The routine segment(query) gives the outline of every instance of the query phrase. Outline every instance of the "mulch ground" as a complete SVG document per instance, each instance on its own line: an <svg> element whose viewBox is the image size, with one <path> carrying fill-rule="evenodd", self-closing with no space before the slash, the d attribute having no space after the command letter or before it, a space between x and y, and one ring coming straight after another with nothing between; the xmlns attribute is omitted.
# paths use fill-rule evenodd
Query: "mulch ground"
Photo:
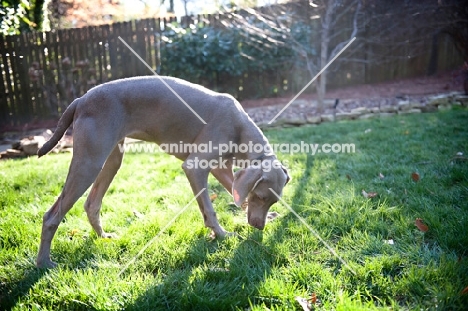
<svg viewBox="0 0 468 311"><path fill-rule="evenodd" d="M345 101L354 100L350 107L351 109L357 105L362 106L371 106L375 104L375 99L383 98L381 99L412 97L423 97L427 95L434 95L453 92L463 92L463 78L460 69L428 77L420 77L409 79L398 80L384 83L359 85L345 88L327 90L326 99L338 99ZM34 130L41 129L54 129L58 120L47 120L45 121L35 121L27 123L21 126L12 127L0 126L0 142L5 135L11 136L12 133L24 135ZM242 106L246 109L270 106L286 105L295 94L288 97L255 99L245 100L241 101ZM316 96L313 92L312 94L304 94L299 97L300 100L312 101L316 100Z"/></svg>
<svg viewBox="0 0 468 311"><path fill-rule="evenodd" d="M352 99L357 100L373 98L411 97L422 97L426 95L434 95L453 92L463 92L463 79L460 71L451 71L444 73L435 75L428 77L418 77L410 79L402 79L389 82L374 84L367 84L348 87L344 88L327 90L326 99L338 99L343 100ZM267 98L252 100L244 100L240 102L244 108L250 108L288 104L289 100L293 98L295 94L291 96L279 98ZM298 98L309 101L316 100L316 94L306 94Z"/></svg>

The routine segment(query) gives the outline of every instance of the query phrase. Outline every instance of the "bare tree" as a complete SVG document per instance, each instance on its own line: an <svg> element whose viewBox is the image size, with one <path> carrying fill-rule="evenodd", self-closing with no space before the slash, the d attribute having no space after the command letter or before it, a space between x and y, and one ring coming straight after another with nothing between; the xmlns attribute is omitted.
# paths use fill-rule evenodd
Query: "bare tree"
<svg viewBox="0 0 468 311"><path fill-rule="evenodd" d="M361 0L322 0L315 2L302 1L268 7L260 10L248 9L243 12L232 13L234 26L244 30L247 41L261 49L265 49L265 41L272 45L285 45L292 48L305 64L307 70L312 78L332 59L339 53L342 48L358 35L360 27L359 15L362 7ZM320 114L324 108L323 102L326 91L327 79L326 72L323 72L315 85L318 97L317 109ZM353 17L351 21L344 21L351 13Z"/></svg>
<svg viewBox="0 0 468 311"><path fill-rule="evenodd" d="M425 0L419 1L397 0L393 1L379 0L301 0L257 9L247 9L232 14L230 26L242 29L246 43L259 49L269 49L280 45L289 47L296 53L296 62L302 62L312 79L353 37L358 38L333 65L331 70L339 68L340 63L349 62L367 64L383 64L402 59L409 61L427 53L428 45L432 53L430 60L427 64L427 73L437 73L438 48L439 36L446 34L450 35L466 60L468 60L468 6L464 5L465 0ZM327 72L322 73L315 85L318 99L318 112L323 111L323 101L327 87ZM389 66L388 70L405 70L405 68L393 68Z"/></svg>

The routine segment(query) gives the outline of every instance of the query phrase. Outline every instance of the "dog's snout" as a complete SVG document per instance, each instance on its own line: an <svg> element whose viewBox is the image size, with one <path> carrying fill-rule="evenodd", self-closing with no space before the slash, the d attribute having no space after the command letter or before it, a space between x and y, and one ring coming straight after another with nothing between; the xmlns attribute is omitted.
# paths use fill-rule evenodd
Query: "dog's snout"
<svg viewBox="0 0 468 311"><path fill-rule="evenodd" d="M250 225L260 230L263 230L265 226L265 221L259 218L253 218L255 219L251 219L249 222Z"/></svg>

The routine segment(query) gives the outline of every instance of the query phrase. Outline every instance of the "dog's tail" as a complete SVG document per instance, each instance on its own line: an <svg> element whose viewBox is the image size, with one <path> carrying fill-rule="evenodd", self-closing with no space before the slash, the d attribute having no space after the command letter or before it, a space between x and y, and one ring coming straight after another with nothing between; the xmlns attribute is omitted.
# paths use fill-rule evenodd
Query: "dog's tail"
<svg viewBox="0 0 468 311"><path fill-rule="evenodd" d="M54 148L63 136L66 131L73 121L76 108L79 102L79 98L73 101L67 108L59 120L56 130L51 138L39 149L37 153L39 158L40 157L46 154Z"/></svg>

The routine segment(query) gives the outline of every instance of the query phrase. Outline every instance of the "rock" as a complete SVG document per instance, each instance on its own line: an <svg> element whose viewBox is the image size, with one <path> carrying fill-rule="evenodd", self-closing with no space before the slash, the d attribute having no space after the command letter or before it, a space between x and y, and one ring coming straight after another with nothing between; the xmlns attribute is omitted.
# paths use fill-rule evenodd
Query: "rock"
<svg viewBox="0 0 468 311"><path fill-rule="evenodd" d="M428 99L428 105L432 105L436 106L443 105L448 105L450 102L450 98L446 95L438 95L440 96L435 96Z"/></svg>
<svg viewBox="0 0 468 311"><path fill-rule="evenodd" d="M452 108L450 103L446 103L448 104L441 104L437 106L437 107L439 111L450 110Z"/></svg>
<svg viewBox="0 0 468 311"><path fill-rule="evenodd" d="M425 106L421 106L420 108L423 113L434 112L438 111L438 110L437 106L433 105L427 105Z"/></svg>
<svg viewBox="0 0 468 311"><path fill-rule="evenodd" d="M380 112L388 113L397 112L398 108L394 106L381 106L380 108Z"/></svg>
<svg viewBox="0 0 468 311"><path fill-rule="evenodd" d="M334 116L330 114L323 114L325 115L321 115L321 122L333 122L334 120Z"/></svg>
<svg viewBox="0 0 468 311"><path fill-rule="evenodd" d="M411 103L407 100L403 101L399 101L398 104L398 109L401 111L407 111L411 109L412 108Z"/></svg>
<svg viewBox="0 0 468 311"><path fill-rule="evenodd" d="M422 112L421 109L418 109L414 108L414 109L399 111L398 112L399 115L411 114L416 113L420 113Z"/></svg>
<svg viewBox="0 0 468 311"><path fill-rule="evenodd" d="M358 115L365 114L370 112L368 108L366 107L357 107L359 108L355 108L351 110L351 113L357 114Z"/></svg>
<svg viewBox="0 0 468 311"><path fill-rule="evenodd" d="M310 116L306 116L306 119L307 123L312 124L317 124L321 123L322 119L321 121L321 116L308 115Z"/></svg>
<svg viewBox="0 0 468 311"><path fill-rule="evenodd" d="M271 124L269 125L276 126L282 126L286 124L288 120L283 116L278 118ZM269 122L268 120L267 122Z"/></svg>
<svg viewBox="0 0 468 311"><path fill-rule="evenodd" d="M379 116L378 114L368 113L366 114L361 115L357 118L360 119L369 119L374 118Z"/></svg>
<svg viewBox="0 0 468 311"><path fill-rule="evenodd" d="M272 124L268 124L268 122L266 121L257 121L259 122L255 122L257 126L261 129L271 128L274 125Z"/></svg>
<svg viewBox="0 0 468 311"><path fill-rule="evenodd" d="M335 116L335 120L339 121L342 120L350 120L355 119L361 115L361 113L353 112L354 111L350 112L341 112L336 114Z"/></svg>
<svg viewBox="0 0 468 311"><path fill-rule="evenodd" d="M382 118L395 116L398 113L392 112L383 112L377 115Z"/></svg>
<svg viewBox="0 0 468 311"><path fill-rule="evenodd" d="M464 95L458 95L455 99L456 101L461 103L462 106L467 107L468 107L468 96Z"/></svg>
<svg viewBox="0 0 468 311"><path fill-rule="evenodd" d="M45 142L45 138L42 136L31 136L33 137L24 138L20 140L20 145L18 149L23 151L26 155L36 155L38 150L43 146Z"/></svg>
<svg viewBox="0 0 468 311"><path fill-rule="evenodd" d="M303 125L307 123L306 119L301 116L290 116L283 122L286 124L295 125L293 126L298 126Z"/></svg>
<svg viewBox="0 0 468 311"><path fill-rule="evenodd" d="M379 107L372 107L371 109L370 107L370 112L373 113L380 113L380 111Z"/></svg>
<svg viewBox="0 0 468 311"><path fill-rule="evenodd" d="M11 159L24 157L26 156L25 153L19 150L15 149L9 149L1 153L0 154L0 158L3 159Z"/></svg>

